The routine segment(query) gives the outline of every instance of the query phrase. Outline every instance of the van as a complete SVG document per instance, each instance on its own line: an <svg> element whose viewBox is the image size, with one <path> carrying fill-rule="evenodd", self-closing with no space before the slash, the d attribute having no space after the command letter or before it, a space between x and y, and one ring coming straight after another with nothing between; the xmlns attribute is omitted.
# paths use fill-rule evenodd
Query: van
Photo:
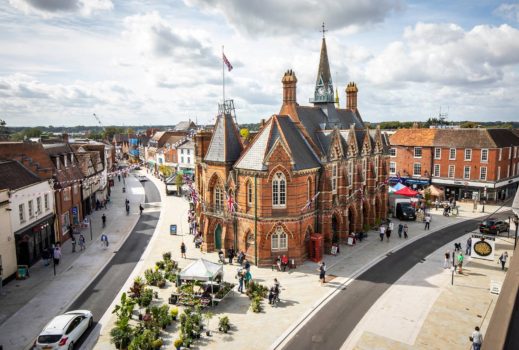
<svg viewBox="0 0 519 350"><path fill-rule="evenodd" d="M396 215L398 219L403 220L411 220L415 221L416 219L416 213L414 207L408 202L399 202L401 203L397 203L396 210Z"/></svg>

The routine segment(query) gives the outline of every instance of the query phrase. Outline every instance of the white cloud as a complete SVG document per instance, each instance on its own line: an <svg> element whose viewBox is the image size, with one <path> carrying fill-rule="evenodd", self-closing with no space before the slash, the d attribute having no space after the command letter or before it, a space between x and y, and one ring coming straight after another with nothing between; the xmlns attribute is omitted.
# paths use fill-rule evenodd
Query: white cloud
<svg viewBox="0 0 519 350"><path fill-rule="evenodd" d="M381 22L391 13L400 10L403 6L399 0L352 0L348 1L326 0L317 1L313 0L272 0L254 1L232 0L183 0L187 5L199 7L207 11L216 11L224 14L231 25L252 36L259 36L264 34L273 35L292 35L303 32L316 31L324 20L329 29L356 28Z"/></svg>
<svg viewBox="0 0 519 350"><path fill-rule="evenodd" d="M519 5L518 3L512 4L508 3L504 3L494 10L494 14L503 18L513 21L519 22Z"/></svg>
<svg viewBox="0 0 519 350"><path fill-rule="evenodd" d="M465 85L494 83L502 80L504 76L504 67L519 64L519 30L507 25L496 27L485 25L476 26L469 31L465 31L459 26L452 24L432 24L418 23L414 27L405 29L402 41L393 42L367 64L366 69L366 76L370 81L380 84L389 83L395 85L410 82L434 82L440 84Z"/></svg>
<svg viewBox="0 0 519 350"><path fill-rule="evenodd" d="M111 0L9 0L9 3L15 8L27 14L35 14L46 18L66 15L72 13L78 13L84 16L90 16L93 12L111 10L113 9L113 4Z"/></svg>

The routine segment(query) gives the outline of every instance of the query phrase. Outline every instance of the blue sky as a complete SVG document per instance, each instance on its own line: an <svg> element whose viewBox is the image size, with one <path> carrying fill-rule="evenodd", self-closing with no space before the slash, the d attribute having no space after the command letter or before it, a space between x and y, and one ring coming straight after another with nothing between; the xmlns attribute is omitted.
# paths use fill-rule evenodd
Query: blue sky
<svg viewBox="0 0 519 350"><path fill-rule="evenodd" d="M234 66L233 71L226 74L226 96L235 100L239 122L257 122L279 111L281 100L281 77L286 69L294 69L298 78L298 103L306 106L313 92L321 42L320 24L325 21L329 30L326 34L332 73L344 107L344 88L349 81L355 81L359 88L359 111L366 121L399 120L424 120L448 109L450 120L518 120L519 68L519 4L512 2L480 1L322 0L274 0L252 1L226 0L125 0L7 0L0 3L0 117L10 125L95 125L92 113L96 113L106 125L172 124L190 118L207 124L213 121L221 95L221 48L224 44L226 55Z"/></svg>

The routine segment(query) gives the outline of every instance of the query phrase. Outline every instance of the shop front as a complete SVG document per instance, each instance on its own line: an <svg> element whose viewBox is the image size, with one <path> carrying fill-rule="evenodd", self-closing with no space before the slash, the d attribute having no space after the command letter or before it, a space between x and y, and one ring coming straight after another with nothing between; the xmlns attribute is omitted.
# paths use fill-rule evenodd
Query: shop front
<svg viewBox="0 0 519 350"><path fill-rule="evenodd" d="M31 225L16 232L15 233L16 253L18 265L26 265L31 266L41 258L42 253L45 248L51 250L52 246L55 242L54 235L54 214L50 214Z"/></svg>
<svg viewBox="0 0 519 350"><path fill-rule="evenodd" d="M517 190L519 178L515 178L495 183L489 183L473 181L464 181L441 179L434 179L433 184L438 187L444 189L446 198L452 198L463 201L487 201L492 202L500 200L505 200L513 197Z"/></svg>

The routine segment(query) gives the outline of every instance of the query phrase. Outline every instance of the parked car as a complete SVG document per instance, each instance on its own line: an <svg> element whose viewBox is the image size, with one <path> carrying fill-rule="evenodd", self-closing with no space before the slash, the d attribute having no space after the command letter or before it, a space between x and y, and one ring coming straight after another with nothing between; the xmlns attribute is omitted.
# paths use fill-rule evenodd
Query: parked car
<svg viewBox="0 0 519 350"><path fill-rule="evenodd" d="M148 178L144 175L140 175L139 174L138 179L140 182L148 181Z"/></svg>
<svg viewBox="0 0 519 350"><path fill-rule="evenodd" d="M479 227L480 233L497 234L501 232L508 232L509 230L509 226L508 222L495 218L490 218L480 223Z"/></svg>
<svg viewBox="0 0 519 350"><path fill-rule="evenodd" d="M415 208L410 204L412 203L404 202L400 202L402 203L397 203L396 208L396 215L398 219L403 220L416 220L416 213Z"/></svg>
<svg viewBox="0 0 519 350"><path fill-rule="evenodd" d="M41 350L70 350L74 349L74 346L87 329L91 327L93 323L93 316L91 312L87 310L75 310L55 317L43 328L34 345L34 349Z"/></svg>

